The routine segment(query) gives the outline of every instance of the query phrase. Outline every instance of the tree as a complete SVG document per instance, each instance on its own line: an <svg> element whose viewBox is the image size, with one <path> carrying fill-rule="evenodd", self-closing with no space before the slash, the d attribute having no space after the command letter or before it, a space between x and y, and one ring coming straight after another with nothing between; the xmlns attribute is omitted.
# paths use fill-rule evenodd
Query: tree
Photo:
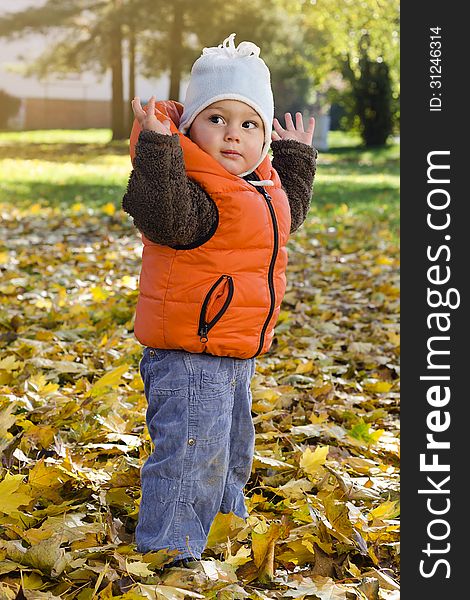
<svg viewBox="0 0 470 600"><path fill-rule="evenodd" d="M203 47L218 44L233 31L248 30L247 39L252 39L253 29L262 33L260 39L278 40L280 35L278 24L275 29L269 25L274 21L272 15L263 9L261 0L253 0L252 9L257 15L256 20L246 20L246 1L234 0L228 5L221 4L219 0L174 0L169 3L162 0L65 0L59 4L54 0L46 0L44 4L18 13L12 13L0 20L0 36L12 37L31 32L50 34L51 30L60 35L38 59L29 64L26 74L43 78L52 73L58 75L90 69L100 76L110 69L112 74L112 125L113 139L126 139L133 116L129 109L129 122L124 119L123 80L123 56L126 49L129 60L129 100L134 98L137 54L139 73L145 77L156 77L167 71L170 77L169 99L179 100L182 75L187 73ZM243 41L240 34L237 41Z"/></svg>
<svg viewBox="0 0 470 600"><path fill-rule="evenodd" d="M384 145L392 130L392 115L390 99L391 95L391 85L388 65L383 61L372 61L367 52L369 42L367 33L363 38L360 62L360 76L352 81L356 108L361 124L361 134L367 146L377 146Z"/></svg>
<svg viewBox="0 0 470 600"><path fill-rule="evenodd" d="M399 5L397 0L363 0L356 2L349 0L317 0L317 3L303 2L300 9L304 19L307 47L312 56L318 80L326 84L335 71L348 83L352 109L360 122L359 129L366 145L385 139L391 131L393 120L397 121L399 112L395 109L399 96ZM330 99L338 99L338 93L331 88ZM376 102L380 97L380 107ZM344 100L344 90L341 93Z"/></svg>
<svg viewBox="0 0 470 600"><path fill-rule="evenodd" d="M19 109L21 102L19 98L12 96L6 92L0 89L0 129L6 128L8 122L10 118L16 115Z"/></svg>
<svg viewBox="0 0 470 600"><path fill-rule="evenodd" d="M89 68L102 75L111 68L112 78L112 125L113 139L125 139L128 134L128 129L125 125L123 117L122 46L123 39L122 32L123 0L63 0L60 4L53 0L48 0L43 5L29 8L25 11L9 14L0 20L0 37L14 37L26 33L57 34L57 38L39 58L28 65L25 75L35 75L41 80L51 73L58 75L81 71Z"/></svg>

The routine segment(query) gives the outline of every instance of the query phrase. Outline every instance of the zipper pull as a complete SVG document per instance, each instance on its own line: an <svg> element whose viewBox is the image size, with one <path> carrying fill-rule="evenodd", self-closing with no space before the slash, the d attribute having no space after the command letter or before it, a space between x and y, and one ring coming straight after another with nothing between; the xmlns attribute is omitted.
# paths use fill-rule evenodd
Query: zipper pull
<svg viewBox="0 0 470 600"><path fill-rule="evenodd" d="M200 339L201 343L207 343L208 339L207 335L208 333L208 325L206 322L201 329L200 332Z"/></svg>
<svg viewBox="0 0 470 600"><path fill-rule="evenodd" d="M265 199L269 201L270 200L272 200L272 198L266 191L264 188L260 188L262 189L262 194L264 195Z"/></svg>

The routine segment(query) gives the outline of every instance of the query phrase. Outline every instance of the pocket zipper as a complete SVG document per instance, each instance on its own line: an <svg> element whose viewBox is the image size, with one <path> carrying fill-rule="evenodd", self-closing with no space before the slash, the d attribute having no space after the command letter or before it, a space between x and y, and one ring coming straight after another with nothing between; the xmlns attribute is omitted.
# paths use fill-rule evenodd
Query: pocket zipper
<svg viewBox="0 0 470 600"><path fill-rule="evenodd" d="M232 299L234 290L233 278L229 275L222 275L212 286L204 299L200 315L198 333L201 343L207 343L208 339L208 333L225 313ZM212 295L221 282L223 282L220 294L215 299L211 308L213 308L221 304L225 289L228 282L228 294L220 309L214 317L209 321L206 320L206 315L210 299Z"/></svg>

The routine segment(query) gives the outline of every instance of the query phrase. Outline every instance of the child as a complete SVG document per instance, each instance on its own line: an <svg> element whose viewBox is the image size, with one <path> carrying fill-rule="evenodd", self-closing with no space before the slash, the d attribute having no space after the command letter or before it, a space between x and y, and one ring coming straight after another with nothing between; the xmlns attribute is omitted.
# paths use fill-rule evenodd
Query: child
<svg viewBox="0 0 470 600"><path fill-rule="evenodd" d="M287 112L285 130L275 118L272 132L274 108L268 68L259 56L260 48L247 41L235 46L233 33L219 47L205 49L194 63L184 105L170 100L156 103L153 95L144 111L137 96L132 102L135 118L130 147L133 168L122 204L141 233L144 246L134 333L144 347L140 368L148 404L146 421L155 449L141 469L142 497L136 534L137 550L143 552L177 548L180 564L202 556L210 526L219 511L248 518L243 491L251 472L255 434L251 414L250 382L255 370L255 357L269 351L285 290L288 236L304 222L310 203L317 153L311 144L314 130L313 116L305 132L300 112L296 114L296 126ZM267 153L272 141L273 163Z"/></svg>

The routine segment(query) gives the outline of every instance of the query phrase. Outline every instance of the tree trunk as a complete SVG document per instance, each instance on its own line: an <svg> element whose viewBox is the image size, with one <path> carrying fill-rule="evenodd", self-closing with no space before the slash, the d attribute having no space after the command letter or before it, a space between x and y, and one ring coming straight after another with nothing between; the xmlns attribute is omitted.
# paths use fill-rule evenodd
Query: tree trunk
<svg viewBox="0 0 470 600"><path fill-rule="evenodd" d="M172 100L178 101L179 99L181 72L181 60L183 33L183 25L184 13L183 8L179 2L173 2L173 19L170 34L170 38L169 42L170 46L170 80L169 99Z"/></svg>
<svg viewBox="0 0 470 600"><path fill-rule="evenodd" d="M136 47L135 28L134 23L130 23L129 40L128 59L129 57L129 97L127 106L128 112L128 120L127 118L129 132L131 131L134 119L134 115L132 110L131 103L132 99L134 98L136 93L135 88L135 74L136 52Z"/></svg>
<svg viewBox="0 0 470 600"><path fill-rule="evenodd" d="M112 23L110 39L110 59L112 75L112 117L111 121L112 133L112 140L122 140L128 137L127 127L125 126L123 92L123 74L122 51L122 30L120 21L117 20ZM121 0L114 0L114 6L116 13L120 7Z"/></svg>

